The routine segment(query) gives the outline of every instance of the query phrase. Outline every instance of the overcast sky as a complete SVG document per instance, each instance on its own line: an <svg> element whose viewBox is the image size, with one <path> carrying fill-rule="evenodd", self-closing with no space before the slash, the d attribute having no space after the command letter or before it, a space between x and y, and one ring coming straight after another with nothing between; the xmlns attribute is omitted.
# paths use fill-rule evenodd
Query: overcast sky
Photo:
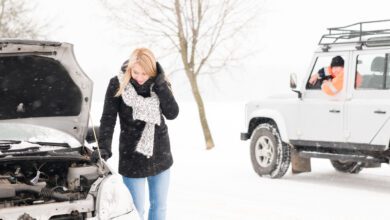
<svg viewBox="0 0 390 220"><path fill-rule="evenodd" d="M248 35L252 36L251 40L242 43L242 45L249 44L259 52L241 62L241 68L229 74L219 74L212 77L206 76L199 79L202 91L207 101L245 101L260 98L278 93L289 93L288 79L291 72L297 73L300 79L305 74L313 53L322 34L326 33L326 27L332 27L343 26L361 21L389 19L388 12L390 2L385 0L353 1L329 0L325 1L303 0L270 0L265 3L263 14L259 17L255 27ZM95 84L94 101L102 101L109 78L116 74L121 64L129 55L136 45L124 45L129 36L119 31L108 18L107 13L98 0L35 0L37 6L34 13L40 17L46 19L54 28L48 37L49 40L68 42L74 44L75 54L83 70L93 79ZM171 77L174 87L175 95L181 100L192 101L191 93L184 74L177 73Z"/></svg>

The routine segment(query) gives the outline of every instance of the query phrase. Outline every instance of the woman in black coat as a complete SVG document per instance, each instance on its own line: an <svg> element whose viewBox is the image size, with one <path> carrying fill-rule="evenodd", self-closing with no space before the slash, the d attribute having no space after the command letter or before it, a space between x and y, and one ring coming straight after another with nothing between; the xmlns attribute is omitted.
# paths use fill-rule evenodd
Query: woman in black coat
<svg viewBox="0 0 390 220"><path fill-rule="evenodd" d="M169 183L169 169L173 162L171 152L167 126L164 118L171 120L177 117L179 109L171 90L170 85L166 79L162 68L150 50L145 48L139 48L134 51L129 60L124 63L119 74L111 79L106 92L103 112L100 123L99 142L102 157L107 160L111 155L111 143L117 116L119 114L120 124L119 159L119 172L123 177L124 182L131 192L135 205L142 219L144 212L144 195L145 181L148 180L150 202L149 219L165 219L167 195Z"/></svg>

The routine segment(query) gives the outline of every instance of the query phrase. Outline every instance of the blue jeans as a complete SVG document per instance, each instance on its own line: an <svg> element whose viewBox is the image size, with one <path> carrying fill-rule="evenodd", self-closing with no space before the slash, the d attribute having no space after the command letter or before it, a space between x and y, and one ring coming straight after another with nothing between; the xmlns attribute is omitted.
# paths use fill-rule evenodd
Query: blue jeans
<svg viewBox="0 0 390 220"><path fill-rule="evenodd" d="M143 178L131 178L123 176L123 180L125 184L128 188L133 198L134 203L137 210L142 220L145 212L144 205L145 207L145 181L148 180L149 192L150 207L149 209L148 220L165 220L166 216L167 204L167 197L169 185L170 174L170 170L168 169L156 175Z"/></svg>

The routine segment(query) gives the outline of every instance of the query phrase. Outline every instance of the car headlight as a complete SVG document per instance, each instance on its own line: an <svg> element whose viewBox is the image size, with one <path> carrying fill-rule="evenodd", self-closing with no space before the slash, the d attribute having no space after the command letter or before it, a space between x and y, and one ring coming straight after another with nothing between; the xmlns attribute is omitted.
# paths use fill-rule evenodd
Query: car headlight
<svg viewBox="0 0 390 220"><path fill-rule="evenodd" d="M131 212L136 212L130 192L124 184L120 176L118 175L111 175L104 179L100 187L99 188L97 200L97 211L99 219L104 219L104 220L122 216Z"/></svg>

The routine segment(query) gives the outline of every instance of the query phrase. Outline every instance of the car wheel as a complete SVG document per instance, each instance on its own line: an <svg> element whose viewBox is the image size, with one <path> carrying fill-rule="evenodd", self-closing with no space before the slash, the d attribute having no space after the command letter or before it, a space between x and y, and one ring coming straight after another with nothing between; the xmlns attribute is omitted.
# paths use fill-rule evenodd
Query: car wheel
<svg viewBox="0 0 390 220"><path fill-rule="evenodd" d="M265 124L261 124L253 131L251 139L250 148L250 153L251 157L252 165L256 173L261 176L268 175L272 178L279 178L283 176L287 171L289 167L291 158L291 151L290 147L286 144L281 141L280 135L278 131L273 125L267 123Z"/></svg>
<svg viewBox="0 0 390 220"><path fill-rule="evenodd" d="M347 161L331 160L331 163L336 170L345 173L351 173L355 174L360 172L363 168L363 163L359 162L349 161Z"/></svg>

